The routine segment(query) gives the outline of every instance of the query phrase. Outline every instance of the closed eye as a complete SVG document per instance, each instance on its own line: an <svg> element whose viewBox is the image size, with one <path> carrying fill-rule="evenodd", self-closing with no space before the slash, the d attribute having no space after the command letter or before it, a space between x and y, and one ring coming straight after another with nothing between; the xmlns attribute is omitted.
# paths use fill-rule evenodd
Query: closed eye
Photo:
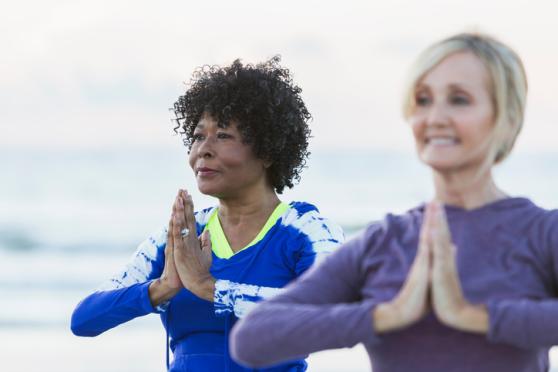
<svg viewBox="0 0 558 372"><path fill-rule="evenodd" d="M450 97L450 103L454 105L466 105L470 104L470 99L467 97L463 95L456 95Z"/></svg>
<svg viewBox="0 0 558 372"><path fill-rule="evenodd" d="M217 138L222 139L226 139L233 138L233 136L227 133L223 132L218 132L217 134Z"/></svg>
<svg viewBox="0 0 558 372"><path fill-rule="evenodd" d="M418 106L426 106L430 104L431 102L431 100L429 96L425 95L419 95L415 97L415 104Z"/></svg>

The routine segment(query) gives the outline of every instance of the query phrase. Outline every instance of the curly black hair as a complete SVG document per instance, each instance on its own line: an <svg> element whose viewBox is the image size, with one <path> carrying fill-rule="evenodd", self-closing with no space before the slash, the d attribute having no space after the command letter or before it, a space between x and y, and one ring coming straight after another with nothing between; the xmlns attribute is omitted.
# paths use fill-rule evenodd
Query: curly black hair
<svg viewBox="0 0 558 372"><path fill-rule="evenodd" d="M229 66L224 67L203 65L194 72L187 91L174 104L175 124L175 132L182 135L185 146L190 150L193 143L193 136L196 126L204 113L211 115L222 128L227 127L232 120L238 123L238 128L244 143L250 144L256 157L272 163L267 170L267 175L275 191L281 194L285 187L293 188L293 181L300 182L300 174L305 165L309 153L307 149L310 132L308 121L312 118L301 97L301 88L294 84L289 70L280 66L280 56L276 56L265 62L256 65L248 64L244 65L237 59Z"/></svg>

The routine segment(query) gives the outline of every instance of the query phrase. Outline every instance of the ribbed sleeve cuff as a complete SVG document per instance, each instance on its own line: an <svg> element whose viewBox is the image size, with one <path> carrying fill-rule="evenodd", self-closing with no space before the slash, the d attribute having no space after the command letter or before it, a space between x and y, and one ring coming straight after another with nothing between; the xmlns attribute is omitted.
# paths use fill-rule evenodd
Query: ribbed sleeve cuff
<svg viewBox="0 0 558 372"><path fill-rule="evenodd" d="M372 301L364 301L359 309L360 314L357 320L355 328L355 340L366 345L378 344L377 343L381 342L381 336L377 335L374 329L372 313L377 304L376 302Z"/></svg>
<svg viewBox="0 0 558 372"><path fill-rule="evenodd" d="M170 301L165 302L155 307L152 306L149 296L149 287L153 280L147 282L140 285L140 305L142 309L145 313L156 313L160 314L166 311L170 302Z"/></svg>
<svg viewBox="0 0 558 372"><path fill-rule="evenodd" d="M525 338L529 336L528 334L522 334L521 330L528 332L530 328L528 321L528 317L520 315L526 313L525 308L528 305L527 300L517 300L489 300L486 305L489 313L489 329L487 333L487 339L492 342L497 343L505 343L517 345Z"/></svg>

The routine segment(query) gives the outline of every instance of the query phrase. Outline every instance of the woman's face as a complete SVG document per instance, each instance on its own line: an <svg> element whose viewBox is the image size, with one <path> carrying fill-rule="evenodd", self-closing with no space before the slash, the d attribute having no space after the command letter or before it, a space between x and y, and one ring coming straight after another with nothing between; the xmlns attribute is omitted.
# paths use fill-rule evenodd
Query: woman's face
<svg viewBox="0 0 558 372"><path fill-rule="evenodd" d="M453 171L465 168L482 166L492 154L494 121L495 116L490 89L490 77L483 63L471 52L458 52L447 57L429 71L417 84L415 91L415 107L409 118L415 139L417 152L421 161L438 171Z"/></svg>
<svg viewBox="0 0 558 372"><path fill-rule="evenodd" d="M216 120L206 113L200 120L196 127L189 157L189 163L194 172L200 193L222 198L241 195L256 185L266 182L266 170L263 160L256 158L250 145L243 143L241 135L234 120L227 128L219 128Z"/></svg>

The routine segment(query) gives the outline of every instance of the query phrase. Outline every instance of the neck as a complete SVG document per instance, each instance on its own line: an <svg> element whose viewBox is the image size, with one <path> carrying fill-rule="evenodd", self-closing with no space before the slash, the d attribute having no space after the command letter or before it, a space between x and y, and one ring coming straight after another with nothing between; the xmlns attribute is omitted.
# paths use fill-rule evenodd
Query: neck
<svg viewBox="0 0 558 372"><path fill-rule="evenodd" d="M247 221L265 219L270 215L280 202L279 198L273 189L269 187L264 187L257 190L252 190L233 197L219 198L219 218L222 223L229 225L236 225L244 223Z"/></svg>
<svg viewBox="0 0 558 372"><path fill-rule="evenodd" d="M493 179L492 174L491 167L484 167L484 169L478 169L470 171L461 171L451 172L434 170L433 174L436 199L443 203L460 207L466 209L473 209L503 198L508 197L505 193L497 187Z"/></svg>

